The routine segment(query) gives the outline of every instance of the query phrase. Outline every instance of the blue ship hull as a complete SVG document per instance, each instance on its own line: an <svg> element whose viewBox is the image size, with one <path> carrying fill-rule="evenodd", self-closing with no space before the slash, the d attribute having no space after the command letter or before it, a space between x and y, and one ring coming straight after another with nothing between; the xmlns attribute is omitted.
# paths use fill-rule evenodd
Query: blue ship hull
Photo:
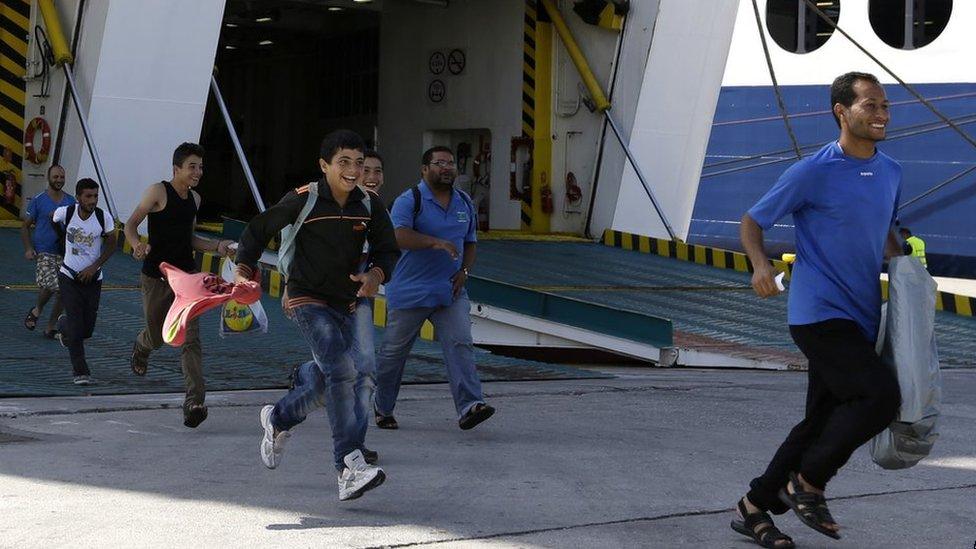
<svg viewBox="0 0 976 549"><path fill-rule="evenodd" d="M689 242L740 250L738 235L740 218L796 159L771 86L737 87L721 89L688 238ZM943 123L904 88L890 83L885 87L892 106L887 140L879 144L879 148L900 162L904 169L902 199L904 203L976 164L976 148ZM935 193L901 210L899 216L900 222L926 241L929 266L933 275L976 278L976 170ZM793 129L805 155L815 153L820 144L837 139L838 130L829 108L829 86L782 86L781 90ZM916 86L917 91L970 135L976 136L976 84L929 84ZM769 253L776 254L793 250L792 218L786 218L766 234ZM741 158L774 151L763 158L747 160Z"/></svg>

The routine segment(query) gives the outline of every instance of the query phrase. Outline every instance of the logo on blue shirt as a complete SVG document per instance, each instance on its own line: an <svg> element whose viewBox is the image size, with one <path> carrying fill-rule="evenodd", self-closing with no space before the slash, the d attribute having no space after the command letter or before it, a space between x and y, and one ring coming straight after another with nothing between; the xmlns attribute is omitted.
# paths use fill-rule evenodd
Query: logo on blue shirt
<svg viewBox="0 0 976 549"><path fill-rule="evenodd" d="M468 213L465 211L458 211L456 212L457 216L457 221L460 223L467 223L469 219L468 218Z"/></svg>

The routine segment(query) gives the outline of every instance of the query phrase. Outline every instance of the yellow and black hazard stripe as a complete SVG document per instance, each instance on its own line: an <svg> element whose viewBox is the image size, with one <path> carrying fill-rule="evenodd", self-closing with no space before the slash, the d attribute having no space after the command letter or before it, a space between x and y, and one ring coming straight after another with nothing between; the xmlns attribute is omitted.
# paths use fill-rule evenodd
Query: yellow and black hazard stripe
<svg viewBox="0 0 976 549"><path fill-rule="evenodd" d="M694 245L607 229L603 236L603 243L609 246L681 260L719 268L731 269L742 272L753 272L752 263L744 253L699 245ZM936 309L963 316L976 316L976 298L947 292L939 291L936 297ZM786 272L786 278L791 277L791 265L781 260L773 260L773 264L776 269ZM888 281L881 280L883 299L888 299Z"/></svg>
<svg viewBox="0 0 976 549"><path fill-rule="evenodd" d="M689 244L607 229L603 236L603 243L610 246L647 253L719 268L731 269L742 272L753 272L753 265L747 256L743 253L705 246ZM791 275L791 266L785 262L780 260L773 260L774 267L787 273L786 278Z"/></svg>
<svg viewBox="0 0 976 549"><path fill-rule="evenodd" d="M522 136L534 140L536 128L535 118L536 98L536 34L538 18L536 0L526 0L523 28L523 75L522 98ZM531 195L522 191L521 198L521 221L520 226L523 231L527 231L531 228L532 220Z"/></svg>
<svg viewBox="0 0 976 549"><path fill-rule="evenodd" d="M18 219L22 203L20 185L23 180L23 155L24 121L26 98L26 86L25 80L30 22L30 0L4 0L0 5L0 154L0 172L12 172L17 182L15 197L12 204L5 199L0 200L0 219ZM1 197L5 189L0 189Z"/></svg>
<svg viewBox="0 0 976 549"><path fill-rule="evenodd" d="M542 187L552 184L550 171L552 160L551 127L553 32L551 19L542 4L536 0L525 0L525 13L523 25L524 50L523 55L522 120L522 137L532 140L531 150L532 166L530 177L531 184L528 193L523 189L520 195L520 226L523 231L542 233L550 231L549 215L542 210Z"/></svg>

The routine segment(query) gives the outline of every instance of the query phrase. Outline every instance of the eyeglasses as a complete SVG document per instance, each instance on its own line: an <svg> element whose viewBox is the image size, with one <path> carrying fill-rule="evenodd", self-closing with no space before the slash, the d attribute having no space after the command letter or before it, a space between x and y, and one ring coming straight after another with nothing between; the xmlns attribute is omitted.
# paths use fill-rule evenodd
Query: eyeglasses
<svg viewBox="0 0 976 549"><path fill-rule="evenodd" d="M439 160L435 161L429 163L442 169L445 168L452 168L456 166L456 164L454 161Z"/></svg>

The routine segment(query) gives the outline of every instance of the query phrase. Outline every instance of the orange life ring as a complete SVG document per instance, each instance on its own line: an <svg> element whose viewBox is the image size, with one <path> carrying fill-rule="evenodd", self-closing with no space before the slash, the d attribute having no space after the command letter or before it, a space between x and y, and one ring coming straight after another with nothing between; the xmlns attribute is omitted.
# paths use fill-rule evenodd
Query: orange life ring
<svg viewBox="0 0 976 549"><path fill-rule="evenodd" d="M24 140L25 158L30 162L38 165L43 163L47 160L51 144L51 128L45 119L41 117L36 117L29 122L25 134ZM39 129L41 132L41 146L39 150L35 150L34 145L34 138Z"/></svg>

